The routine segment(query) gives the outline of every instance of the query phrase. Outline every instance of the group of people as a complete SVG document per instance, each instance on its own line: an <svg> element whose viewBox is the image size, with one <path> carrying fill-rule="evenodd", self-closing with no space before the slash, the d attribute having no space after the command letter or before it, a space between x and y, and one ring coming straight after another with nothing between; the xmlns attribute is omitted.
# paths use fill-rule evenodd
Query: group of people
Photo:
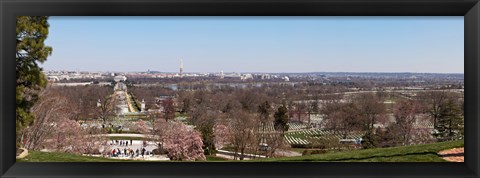
<svg viewBox="0 0 480 178"><path fill-rule="evenodd" d="M130 147L133 143L133 140L130 140L130 142L127 140L119 140L121 141L117 140L111 140L110 146L111 145L115 145L126 146L130 145Z"/></svg>
<svg viewBox="0 0 480 178"><path fill-rule="evenodd" d="M112 149L109 156L114 157L128 157L133 158L137 157L142 156L142 158L145 158L146 154L147 155L153 154L152 153L148 151L147 152L145 148L139 149L138 148L134 151L133 149L129 148L119 149L121 148L115 148L117 149Z"/></svg>

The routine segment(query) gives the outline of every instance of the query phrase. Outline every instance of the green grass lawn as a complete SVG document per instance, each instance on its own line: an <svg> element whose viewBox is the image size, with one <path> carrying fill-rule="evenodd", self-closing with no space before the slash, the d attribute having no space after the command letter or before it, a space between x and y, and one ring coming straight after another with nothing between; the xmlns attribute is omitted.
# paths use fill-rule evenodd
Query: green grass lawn
<svg viewBox="0 0 480 178"><path fill-rule="evenodd" d="M458 141L454 141L438 143L418 145L397 147L387 148L381 148L361 150L357 150L346 152L327 153L325 154L310 155L294 157L276 158L258 159L252 161L319 161L323 162L328 161L343 162L341 161L350 162L446 162L436 154L440 151L452 148L463 147L464 145L463 139Z"/></svg>
<svg viewBox="0 0 480 178"><path fill-rule="evenodd" d="M453 148L464 147L463 139L458 141L454 141L438 143L419 145L398 147L369 149L344 152L339 152L293 157L259 159L249 161L255 162L274 161L307 161L330 162L446 162L436 154L440 151ZM29 155L23 159L17 159L17 162L151 162L153 161L130 160L121 160L105 158L93 157L64 153L53 153L34 151L29 151ZM207 161L233 161L214 156L207 156Z"/></svg>
<svg viewBox="0 0 480 178"><path fill-rule="evenodd" d="M20 162L132 162L134 161L121 160L98 157L95 157L85 156L73 154L63 153L51 152L29 151L29 152L28 156L22 159L18 159L15 161Z"/></svg>
<svg viewBox="0 0 480 178"><path fill-rule="evenodd" d="M225 158L215 156L207 155L206 157L206 161L232 161Z"/></svg>
<svg viewBox="0 0 480 178"><path fill-rule="evenodd" d="M153 161L133 160L125 160L113 159L97 157L84 156L73 154L64 153L46 152L33 151L29 151L29 155L26 158L22 159L18 159L15 161L20 162L165 162L163 161ZM229 160L221 157L213 156L206 156L207 161L229 161Z"/></svg>

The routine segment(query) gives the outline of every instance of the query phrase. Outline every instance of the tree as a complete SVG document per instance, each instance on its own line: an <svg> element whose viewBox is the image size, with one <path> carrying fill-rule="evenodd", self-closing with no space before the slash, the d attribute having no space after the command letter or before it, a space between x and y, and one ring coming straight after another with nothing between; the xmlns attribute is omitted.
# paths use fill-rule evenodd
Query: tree
<svg viewBox="0 0 480 178"><path fill-rule="evenodd" d="M265 138L266 124L269 122L270 118L271 107L268 101L265 101L265 102L259 105L258 108L258 112L259 112L262 129L261 142L263 143L265 142Z"/></svg>
<svg viewBox="0 0 480 178"><path fill-rule="evenodd" d="M319 111L319 105L318 100L315 100L309 103L308 111L307 115L308 113L308 126L310 129L311 119L311 114L317 114Z"/></svg>
<svg viewBox="0 0 480 178"><path fill-rule="evenodd" d="M274 126L275 130L280 131L283 133L289 129L288 122L288 110L286 106L284 105L282 105L282 106L278 108L277 112L275 112L274 117L275 118L274 122Z"/></svg>
<svg viewBox="0 0 480 178"><path fill-rule="evenodd" d="M350 102L344 103L339 100L334 99L324 103L324 107L322 108L322 112L324 116L323 123L324 127L328 129L333 130L334 134L338 133L342 136L345 140L349 134L354 131L361 130L363 122L360 118L358 106Z"/></svg>
<svg viewBox="0 0 480 178"><path fill-rule="evenodd" d="M361 143L364 149L375 148L379 146L380 139L380 135L377 133L381 133L379 132L375 133L372 131L367 131L362 138L362 143Z"/></svg>
<svg viewBox="0 0 480 178"><path fill-rule="evenodd" d="M224 124L217 123L214 127L214 135L215 135L214 139L215 143L215 147L219 149L223 147L223 146L231 143L230 140L231 142L232 133L231 129Z"/></svg>
<svg viewBox="0 0 480 178"><path fill-rule="evenodd" d="M97 111L98 117L102 120L104 127L114 114L114 111L115 107L112 100L111 96L107 96L102 100L99 99L99 103L97 103L97 107L98 107Z"/></svg>
<svg viewBox="0 0 480 178"><path fill-rule="evenodd" d="M377 146L382 147L392 147L396 146L401 145L403 144L402 137L403 136L398 133L401 133L400 128L395 124L391 124L384 129L386 130L383 130L379 128L377 129L376 133L379 137L378 144Z"/></svg>
<svg viewBox="0 0 480 178"><path fill-rule="evenodd" d="M215 137L213 127L215 126L212 124L203 124L199 129L201 133L203 145L204 154L206 155L210 155L214 154L216 149L215 146Z"/></svg>
<svg viewBox="0 0 480 178"><path fill-rule="evenodd" d="M437 129L437 133L434 134L440 142L441 141L452 140L456 138L461 137L463 132L463 127L464 121L462 116L461 115L461 109L456 102L452 99L448 99L440 108L439 113L437 122L438 120L436 131Z"/></svg>
<svg viewBox="0 0 480 178"><path fill-rule="evenodd" d="M190 98L187 97L182 100L182 105L181 112L182 114L187 112L190 108L190 102L191 104L190 99Z"/></svg>
<svg viewBox="0 0 480 178"><path fill-rule="evenodd" d="M135 122L134 129L136 131L142 134L146 134L149 133L149 128L147 124L141 119L139 119L139 120Z"/></svg>
<svg viewBox="0 0 480 178"><path fill-rule="evenodd" d="M331 115L328 120L332 122L336 122L338 133L339 131L343 139L346 139L349 134L355 131L361 130L361 126L362 122L359 118L358 109L355 104L351 103L340 103L340 109ZM332 121L335 120L337 121Z"/></svg>
<svg viewBox="0 0 480 178"><path fill-rule="evenodd" d="M174 102L172 98L169 98L165 100L160 104L162 104L164 117L167 122L175 118L175 109Z"/></svg>
<svg viewBox="0 0 480 178"><path fill-rule="evenodd" d="M420 97L426 102L428 108L427 109L428 114L430 115L433 120L434 128L437 129L438 119L440 116L441 107L442 107L448 98L449 97L446 91L442 90L443 91L431 91L423 93L422 93Z"/></svg>
<svg viewBox="0 0 480 178"><path fill-rule="evenodd" d="M374 125L380 122L383 122L385 118L386 108L383 100L376 95L371 93L361 93L354 97L353 102L356 105L359 118L361 121L363 127L362 129L365 134L363 138L362 145L366 148L370 148L377 147L379 138L375 133L375 129Z"/></svg>
<svg viewBox="0 0 480 178"><path fill-rule="evenodd" d="M49 91L48 88L40 94L42 98L36 102L32 109L32 113L36 119L30 127L26 128L22 136L25 143L24 145L27 149L38 150L44 145L44 141L51 137L56 130L55 123L61 120L71 118L72 114L69 109L70 109L68 100L57 93Z"/></svg>
<svg viewBox="0 0 480 178"><path fill-rule="evenodd" d="M276 150L283 148L288 147L288 143L285 140L282 132L276 131L275 132L269 133L267 139L266 137L266 142L267 146L266 155L270 157L274 157L275 155Z"/></svg>
<svg viewBox="0 0 480 178"><path fill-rule="evenodd" d="M292 115L292 116L296 116L297 120L298 123L303 122L302 116L306 115L307 114L308 114L306 110L308 110L307 105L304 103L296 103L293 108L295 108L291 111Z"/></svg>
<svg viewBox="0 0 480 178"><path fill-rule="evenodd" d="M258 106L258 111L260 115L260 119L263 124L268 122L270 118L271 106L269 102L267 101L264 102Z"/></svg>
<svg viewBox="0 0 480 178"><path fill-rule="evenodd" d="M164 148L168 151L168 156L171 160L186 161L205 160L204 150L202 149L203 143L201 138L201 134L197 131L191 128L189 128L184 124L180 122L172 122L168 123L165 129L165 135L161 135L164 141Z"/></svg>
<svg viewBox="0 0 480 178"><path fill-rule="evenodd" d="M47 88L41 95L41 99L35 104L32 110L36 118L34 124L26 129L26 131L24 135L26 144L25 147L33 150L48 149L61 152L66 152L79 154L88 153L100 153L101 149L106 147L106 136L99 136L99 130L93 127L89 128L84 128L76 121L71 118L75 118L76 111L72 111L71 102L64 96Z"/></svg>
<svg viewBox="0 0 480 178"><path fill-rule="evenodd" d="M412 100L403 100L399 102L398 102L394 110L394 116L396 121L395 122L394 127L397 127L397 133L399 137L399 141L404 145L408 145L410 142L413 130L413 125L416 121L417 119L416 115L420 112L418 104Z"/></svg>
<svg viewBox="0 0 480 178"><path fill-rule="evenodd" d="M375 95L376 94L368 93L360 93L362 94L358 94L353 100L354 105L355 104L358 109L358 113L363 122L364 129L363 130L367 132L373 132L375 128L374 129L374 124L379 123L377 122L382 121L385 117L386 108L385 105L382 100Z"/></svg>
<svg viewBox="0 0 480 178"><path fill-rule="evenodd" d="M203 148L205 151L205 155L210 155L214 154L216 149L215 144L215 137L214 132L215 120L220 117L219 113L221 112L219 111L204 111L200 114L199 118L195 124L196 128L200 131L202 136Z"/></svg>
<svg viewBox="0 0 480 178"><path fill-rule="evenodd" d="M161 116L161 113L157 110L152 110L154 111L149 111L147 114L146 120L152 127L151 134L153 135L157 132L158 126L157 127L157 122Z"/></svg>
<svg viewBox="0 0 480 178"><path fill-rule="evenodd" d="M235 154L234 159L238 158L237 157L237 153L240 153L240 160L244 160L244 154L247 148L255 148L258 146L257 133L259 126L258 120L256 120L257 116L247 111L245 107L242 109L237 109L230 113L230 126L232 133L232 139L231 143L233 144Z"/></svg>
<svg viewBox="0 0 480 178"><path fill-rule="evenodd" d="M46 78L42 71L42 69L38 64L45 62L47 58L52 52L52 48L44 44L45 41L48 35L48 31L49 25L47 21L49 17L45 16L17 16L16 23L16 134L18 138L22 130L26 127L32 124L35 116L31 113L31 109L35 103L39 98L39 91L46 86L47 82ZM19 145L21 139L17 139L17 148Z"/></svg>

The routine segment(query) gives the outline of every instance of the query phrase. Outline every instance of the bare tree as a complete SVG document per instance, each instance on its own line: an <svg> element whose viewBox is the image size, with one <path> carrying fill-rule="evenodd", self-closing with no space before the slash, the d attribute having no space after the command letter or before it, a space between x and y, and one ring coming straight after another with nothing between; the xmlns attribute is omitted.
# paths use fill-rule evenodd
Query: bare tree
<svg viewBox="0 0 480 178"><path fill-rule="evenodd" d="M322 123L324 127L334 132L334 134L340 133L344 139L352 132L362 129L363 122L360 117L357 105L350 102L345 103L338 99L333 99L331 100L326 100L323 105L321 112L324 116Z"/></svg>
<svg viewBox="0 0 480 178"><path fill-rule="evenodd" d="M375 129L373 125L379 122L383 122L386 117L385 115L386 111L386 109L385 105L382 100L375 95L376 94L368 93L361 93L354 97L353 102L355 104L358 109L359 115L362 120L363 120L364 130L368 132L371 132Z"/></svg>
<svg viewBox="0 0 480 178"><path fill-rule="evenodd" d="M308 103L308 107L307 111L308 117L308 128L310 128L311 124L311 115L313 114L317 114L319 111L319 106L318 99L317 99L313 100L314 101Z"/></svg>
<svg viewBox="0 0 480 178"><path fill-rule="evenodd" d="M266 155L269 157L275 157L275 153L277 150L289 147L289 144L285 141L284 136L284 134L280 131L276 131L269 133L267 138L266 139L266 143L268 147L267 146Z"/></svg>
<svg viewBox="0 0 480 178"><path fill-rule="evenodd" d="M248 147L258 147L257 135L256 131L257 132L259 124L258 120L255 118L259 118L254 114L250 113L244 110L234 110L230 115L231 120L230 122L230 126L232 133L232 143L234 147L235 154L234 159L238 158L237 157L237 153L240 153L239 159L242 160L244 159L244 153Z"/></svg>
<svg viewBox="0 0 480 178"><path fill-rule="evenodd" d="M397 133L400 138L403 145L408 145L410 142L413 130L413 125L416 121L417 119L416 115L420 112L418 104L415 101L411 100L403 100L399 102L398 102L396 106L394 111L394 115L396 120L395 125L398 129L399 132Z"/></svg>
<svg viewBox="0 0 480 178"><path fill-rule="evenodd" d="M39 150L45 140L52 136L56 128L55 123L61 120L71 118L73 114L70 109L68 100L57 93L50 91L48 87L41 95L42 99L33 106L32 111L35 116L35 121L32 126L28 127L25 136L26 149Z"/></svg>
<svg viewBox="0 0 480 178"><path fill-rule="evenodd" d="M440 90L442 91L430 91L422 93L420 97L423 101L425 101L427 106L426 110L433 120L434 129L435 128L437 128L438 122L438 118L440 118L441 107L444 105L449 97L447 92L444 90Z"/></svg>
<svg viewBox="0 0 480 178"><path fill-rule="evenodd" d="M110 119L114 116L115 110L113 99L111 96L108 96L102 99L99 99L99 101L97 104L97 113L98 117L102 120L103 125L105 126Z"/></svg>
<svg viewBox="0 0 480 178"><path fill-rule="evenodd" d="M168 122L168 121L173 119L175 118L175 114L176 110L174 104L174 102L172 98L169 98L161 102L161 104L163 108L163 114L164 119Z"/></svg>
<svg viewBox="0 0 480 178"><path fill-rule="evenodd" d="M155 135L156 132L158 128L157 124L157 120L159 120L160 119L162 114L157 110L152 110L147 113L146 121L152 126L151 134L154 135Z"/></svg>
<svg viewBox="0 0 480 178"><path fill-rule="evenodd" d="M34 124L26 130L26 147L33 150L48 149L56 151L75 153L79 154L84 153L99 153L100 148L105 148L106 138L98 135L101 133L101 129L91 128L83 128L78 122L73 119L78 111L72 110L71 103L67 98L59 93L54 91L50 91L49 88L42 94L42 99L33 107L33 111L36 115L36 120Z"/></svg>
<svg viewBox="0 0 480 178"><path fill-rule="evenodd" d="M259 105L257 109L260 117L261 125L262 129L261 142L264 142L265 138L266 126L267 123L271 122L270 116L272 109L270 103L267 101L265 101L265 102Z"/></svg>

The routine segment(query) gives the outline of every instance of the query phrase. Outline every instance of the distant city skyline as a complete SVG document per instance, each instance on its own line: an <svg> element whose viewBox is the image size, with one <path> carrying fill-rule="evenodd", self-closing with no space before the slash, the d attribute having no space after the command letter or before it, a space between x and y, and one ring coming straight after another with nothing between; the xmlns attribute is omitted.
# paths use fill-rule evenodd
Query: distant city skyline
<svg viewBox="0 0 480 178"><path fill-rule="evenodd" d="M463 16L447 17L58 17L54 16L49 18L50 28L46 44L53 47L53 53L42 66L44 70L132 72L150 71L171 72L179 72L181 60L183 60L183 73L204 72L226 72L295 73L320 72L383 72L392 73L399 72L422 73L464 73L464 34Z"/></svg>

